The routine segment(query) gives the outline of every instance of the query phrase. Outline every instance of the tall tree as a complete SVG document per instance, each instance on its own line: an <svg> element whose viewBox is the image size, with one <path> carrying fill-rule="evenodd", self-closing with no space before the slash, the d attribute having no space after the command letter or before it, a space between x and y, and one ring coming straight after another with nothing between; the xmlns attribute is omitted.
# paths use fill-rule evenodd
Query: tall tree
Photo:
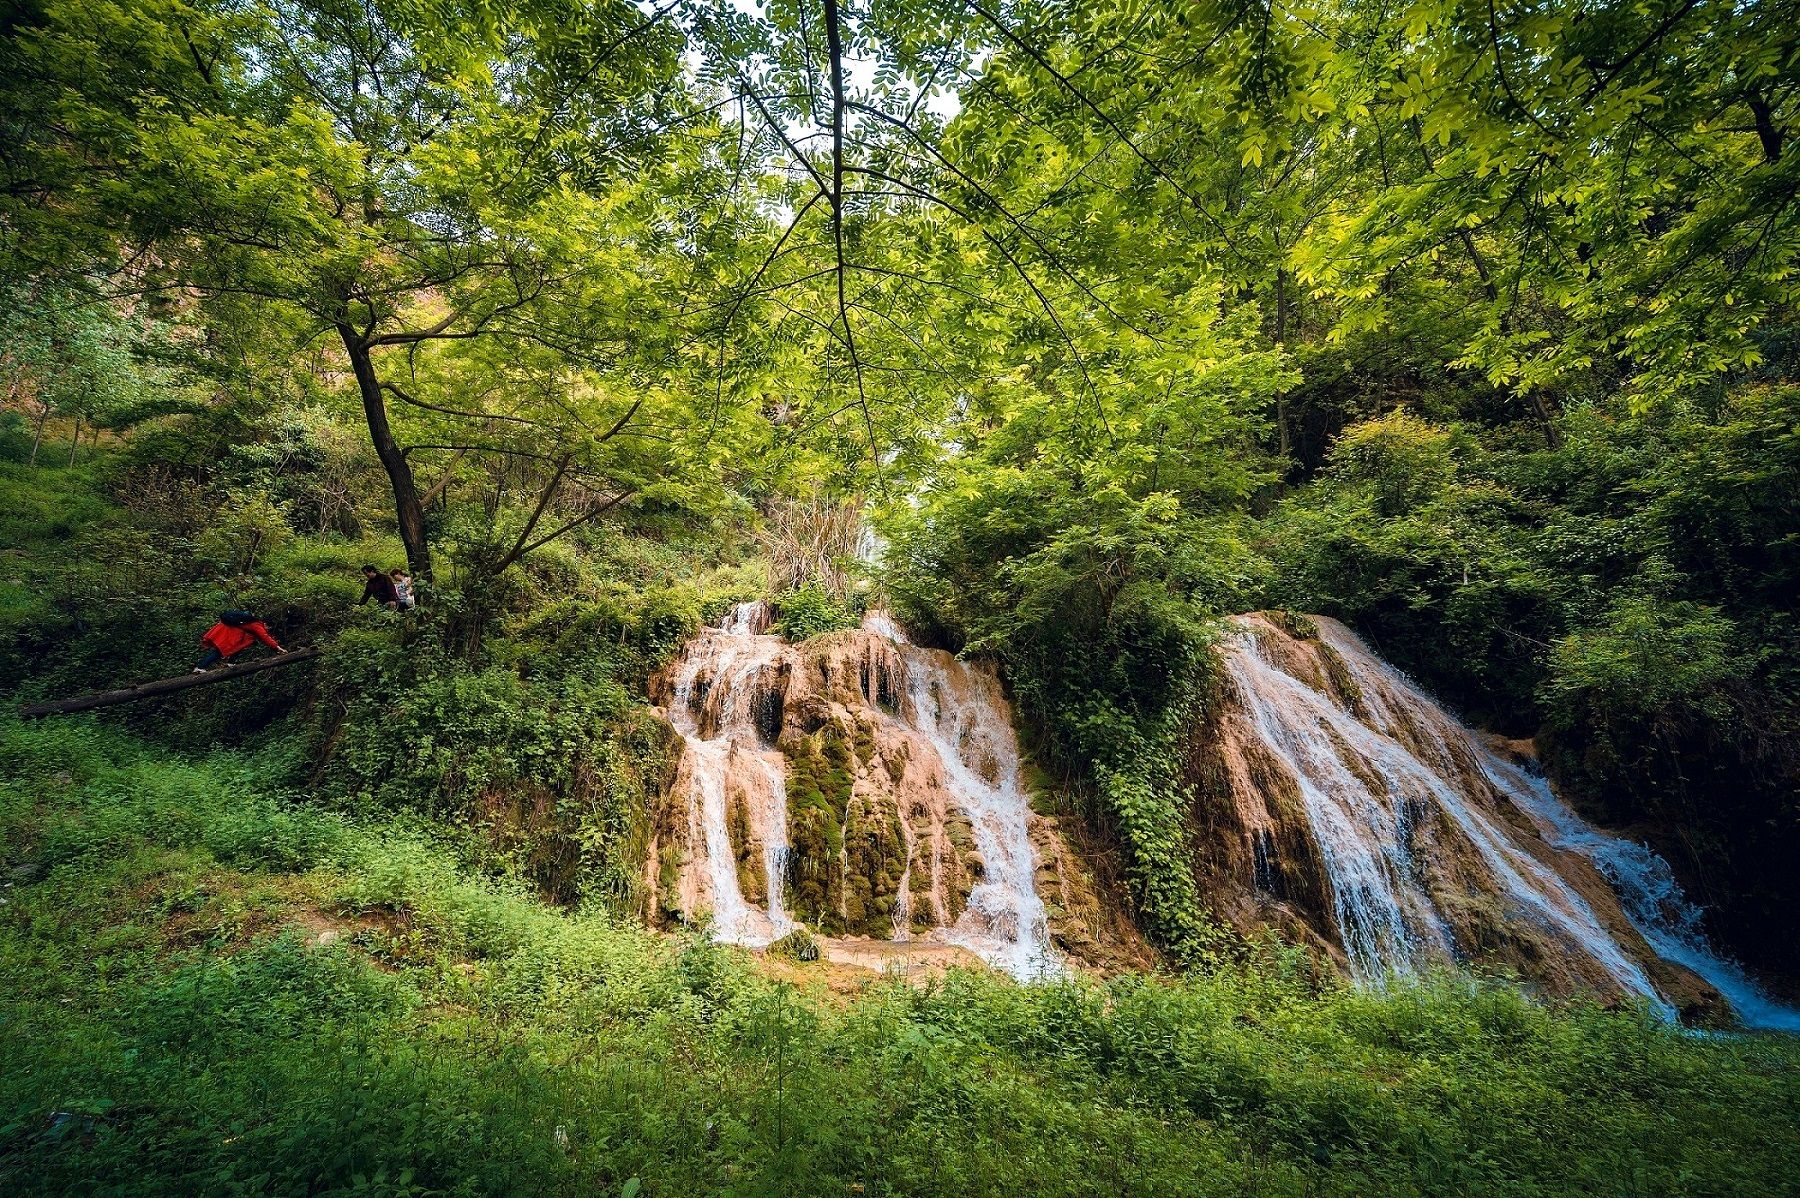
<svg viewBox="0 0 1800 1198"><path fill-rule="evenodd" d="M497 425L533 426L557 487L581 467L584 450L626 434L643 405L623 396L612 412L569 413L545 385L531 395L479 411L414 396L394 373L430 344L491 340L530 350L540 377L655 359L668 345L644 347L624 323L618 253L599 253L612 239L656 243L635 268L650 274L668 231L614 217L635 182L622 168L660 148L652 133L678 113L680 35L627 3L545 3L470 6L295 0L249 8L138 1L126 6L59 5L34 15L10 52L53 115L31 127L37 142L16 173L54 203L14 206L15 215L61 208L118 231L107 280L112 296L170 293L256 297L294 308L341 344L374 448L390 483L400 535L414 574L429 580L433 561L413 458L395 433L390 399L463 421L462 443ZM116 85L89 89L84 81L107 76L112 45L150 45ZM92 157L102 169L91 181L68 163Z"/></svg>

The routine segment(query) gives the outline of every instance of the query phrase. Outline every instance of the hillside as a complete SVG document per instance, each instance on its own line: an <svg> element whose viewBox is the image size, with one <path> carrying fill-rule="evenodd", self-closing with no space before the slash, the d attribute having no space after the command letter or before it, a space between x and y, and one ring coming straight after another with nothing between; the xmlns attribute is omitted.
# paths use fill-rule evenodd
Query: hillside
<svg viewBox="0 0 1800 1198"><path fill-rule="evenodd" d="M1571 1L1162 5L671 0L23 0L0 23L0 1186L6 1194L1778 1194L1800 1173L1800 620L1800 154L1800 27L1780 5Z"/></svg>

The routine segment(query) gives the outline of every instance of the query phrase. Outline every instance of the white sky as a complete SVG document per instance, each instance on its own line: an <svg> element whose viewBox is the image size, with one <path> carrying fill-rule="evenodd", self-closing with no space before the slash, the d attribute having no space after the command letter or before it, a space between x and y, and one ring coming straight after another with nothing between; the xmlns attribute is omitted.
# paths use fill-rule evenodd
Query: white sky
<svg viewBox="0 0 1800 1198"><path fill-rule="evenodd" d="M872 88L878 64L876 60L846 57L845 62L847 88L853 93L865 93ZM941 90L926 101L923 108L947 122L955 117L962 109L960 98L954 90ZM748 16L761 16L763 6L760 0L730 0L732 7ZM690 45L684 55L689 71L697 73L703 60L698 48ZM799 125L787 129L788 134L797 138L811 130ZM648 16L656 0L635 0Z"/></svg>

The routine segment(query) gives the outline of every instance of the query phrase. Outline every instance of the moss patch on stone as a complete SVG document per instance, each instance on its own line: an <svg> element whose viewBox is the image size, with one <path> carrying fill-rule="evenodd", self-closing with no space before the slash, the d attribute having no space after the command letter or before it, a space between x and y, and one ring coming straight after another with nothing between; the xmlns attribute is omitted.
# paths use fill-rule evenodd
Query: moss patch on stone
<svg viewBox="0 0 1800 1198"><path fill-rule="evenodd" d="M790 855L789 898L796 916L827 934L841 934L845 929L844 902L844 836L854 780L854 766L849 740L838 726L828 722L818 732L789 739L781 745L788 762L788 808Z"/></svg>
<svg viewBox="0 0 1800 1198"><path fill-rule="evenodd" d="M847 932L881 938L892 936L895 903L905 866L905 846L897 805L889 795L876 794L855 797L849 805L845 830L845 860L844 915Z"/></svg>
<svg viewBox="0 0 1800 1198"><path fill-rule="evenodd" d="M1300 640L1318 640L1319 630L1317 622L1311 616L1288 610L1277 610L1266 613L1270 622L1290 636Z"/></svg>

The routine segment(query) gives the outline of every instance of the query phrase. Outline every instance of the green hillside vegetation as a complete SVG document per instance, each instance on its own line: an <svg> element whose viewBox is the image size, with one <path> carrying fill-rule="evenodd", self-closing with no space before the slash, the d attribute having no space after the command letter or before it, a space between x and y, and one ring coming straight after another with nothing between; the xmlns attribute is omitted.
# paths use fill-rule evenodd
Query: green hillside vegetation
<svg viewBox="0 0 1800 1198"><path fill-rule="evenodd" d="M1800 1173L1800 1047L1784 1036L1685 1032L1632 1005L1549 999L1525 979L1448 973L1358 990L1294 944L1229 930L1194 878L1194 738L1220 706L1222 617L1257 610L1337 616L1473 726L1535 741L1553 781L1587 817L1653 845L1706 914L1706 934L1784 997L1800 995L1800 318L1800 21L1782 4L1560 0L1151 4L552 0L22 0L0 25L0 1192L24 1194L1778 1194ZM910 982L719 946L668 905L677 862L648 848L680 754L653 681L701 629L756 599L795 642L891 610L919 643L994 665L1017 711L1036 812L1057 817L1156 956L1155 971L1024 986L972 968ZM780 745L791 767L795 904L827 933L889 928L903 859L889 817L850 792L870 746L828 724ZM219 613L241 608L317 658L79 717L24 722L18 706L188 673ZM364 564L410 572L417 609L361 605Z"/></svg>
<svg viewBox="0 0 1800 1198"><path fill-rule="evenodd" d="M1027 988L964 971L924 989L878 981L847 1003L762 978L737 951L654 935L594 907L572 912L469 864L434 830L394 816L352 817L284 790L280 754L169 755L113 729L0 725L0 828L16 862L0 937L0 1064L0 1165L11 1193L845 1193L1287 1194L1756 1192L1800 1155L1792 1120L1800 1055L1784 1040L1686 1038L1631 1012L1544 1009L1510 987L1442 978L1376 995L1314 983L1278 952L1247 967L1179 980L1134 978Z"/></svg>

